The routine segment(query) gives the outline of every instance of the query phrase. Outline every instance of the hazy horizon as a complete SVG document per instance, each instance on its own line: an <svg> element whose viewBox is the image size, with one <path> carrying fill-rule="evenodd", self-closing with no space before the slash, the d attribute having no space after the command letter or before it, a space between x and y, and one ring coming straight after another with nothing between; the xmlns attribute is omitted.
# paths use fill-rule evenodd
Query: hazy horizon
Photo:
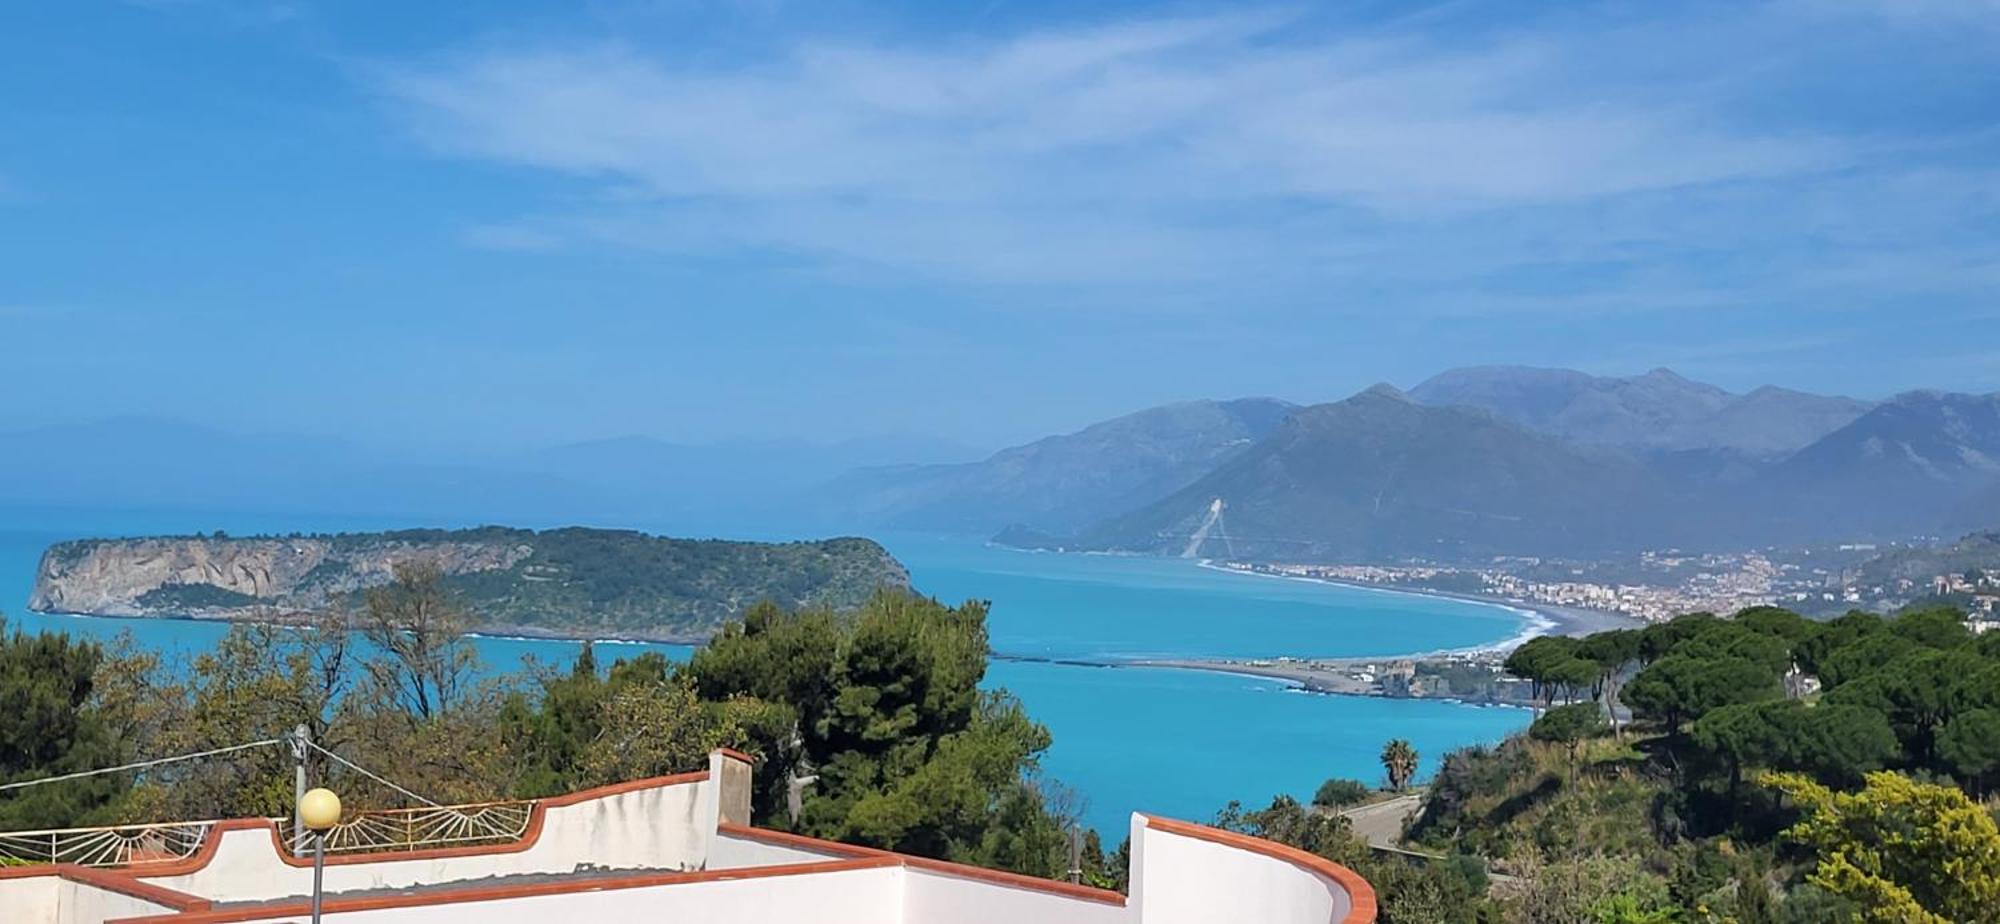
<svg viewBox="0 0 2000 924"><path fill-rule="evenodd" d="M1050 423L1038 429L1032 424L1019 436L997 444L977 444L934 434L907 432L852 432L840 433L756 432L722 433L691 438L667 432L607 431L550 441L431 443L412 446L391 442L376 442L339 432L318 432L309 427L249 429L204 422L195 417L170 414L114 413L99 417L0 429L0 438L96 431L110 434L124 428L139 432L161 427L194 436L204 432L220 437L318 442L410 459L463 460L472 458L505 459L542 451L615 446L622 443L639 442L684 449L748 449L791 446L844 448L881 457L883 464L927 464L978 460L1000 451L1053 436L1066 435L1104 421L1150 409L1190 402L1247 399L1275 399L1303 406L1340 401L1380 384L1407 391L1432 378L1428 375L1414 381L1368 383L1346 393L1307 397L1273 394L1222 394L1168 398L1112 411L1102 417L1070 422L1069 408L1051 408ZM1696 380L1742 395L1763 387L1807 391L1785 382L1759 382L1747 387L1729 388L1714 382ZM1631 378L1662 371L1679 375L1678 370L1660 367L1644 370L1600 372L1607 378ZM1895 394L1867 395L1835 392L1834 396L1873 402L1889 399ZM1934 386L1919 384L1895 393L1940 390ZM1555 370L1559 367L1520 367Z"/></svg>

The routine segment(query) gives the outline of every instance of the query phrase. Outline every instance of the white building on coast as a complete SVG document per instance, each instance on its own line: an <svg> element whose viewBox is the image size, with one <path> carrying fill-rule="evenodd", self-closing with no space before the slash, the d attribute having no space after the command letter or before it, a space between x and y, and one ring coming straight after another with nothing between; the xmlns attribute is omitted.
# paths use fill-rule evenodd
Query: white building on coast
<svg viewBox="0 0 2000 924"><path fill-rule="evenodd" d="M775 832L749 825L752 764L745 756L718 750L705 771L630 782L556 798L351 819L341 827L364 842L366 831L444 823L425 845L384 848L336 839L325 865L324 920L332 924L403 924L658 921L808 922L838 924L1367 924L1375 920L1375 894L1363 879L1340 865L1288 847L1199 825L1134 814L1129 895ZM289 849L284 820L254 819L40 833L58 853L74 844L81 862L0 868L0 920L10 924L254 924L306 920L312 863Z"/></svg>

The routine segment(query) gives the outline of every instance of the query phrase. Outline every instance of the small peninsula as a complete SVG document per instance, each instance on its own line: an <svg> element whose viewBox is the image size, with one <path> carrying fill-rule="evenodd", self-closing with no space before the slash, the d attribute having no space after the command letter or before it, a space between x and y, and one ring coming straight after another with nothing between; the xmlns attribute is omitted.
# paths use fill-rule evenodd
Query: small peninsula
<svg viewBox="0 0 2000 924"><path fill-rule="evenodd" d="M792 607L856 608L879 589L908 591L909 571L879 544L864 537L777 543L667 538L633 531L573 527L540 531L489 526L462 530L410 530L376 533L235 537L225 535L76 540L52 545L42 556L29 606L38 611L102 616L283 621L336 605L348 594L389 581L396 566L417 561L435 565L476 617L475 629L485 634L700 642L759 600Z"/></svg>

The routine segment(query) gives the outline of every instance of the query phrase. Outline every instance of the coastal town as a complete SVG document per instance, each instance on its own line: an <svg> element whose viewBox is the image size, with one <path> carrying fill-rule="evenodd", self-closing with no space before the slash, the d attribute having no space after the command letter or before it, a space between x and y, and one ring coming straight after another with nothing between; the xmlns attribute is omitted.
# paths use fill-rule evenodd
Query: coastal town
<svg viewBox="0 0 2000 924"><path fill-rule="evenodd" d="M1674 585L1599 582L1583 579L1581 567L1575 580L1538 580L1502 568L1478 569L1416 565L1362 565L1228 564L1231 569L1299 578L1490 598L1532 607L1561 607L1605 611L1644 621L1661 621L1681 613L1697 611L1731 611L1749 606L1776 602L1779 569L1758 555L1745 555L1730 568L1715 567Z"/></svg>
<svg viewBox="0 0 2000 924"><path fill-rule="evenodd" d="M1686 553L1675 550L1647 551L1627 561L1569 562L1530 558L1498 558L1488 568L1428 564L1366 565L1218 562L1214 566L1239 572L1456 597L1515 606L1535 613L1545 631L1577 635L1625 625L1647 625L1692 612L1732 613L1754 606L1779 606L1822 618L1853 610L1887 613L1928 602L1953 605L1965 612L1968 628L1980 634L2000 627L2000 537L1981 533L1949 546L1882 547L1872 544L1850 544L1817 549L1767 550L1739 553ZM1287 680L1310 692L1402 698L1436 698L1476 704L1540 706L1527 681L1510 676L1501 668L1512 643L1402 658L1284 658L1158 663L1162 666L1200 667Z"/></svg>
<svg viewBox="0 0 2000 924"><path fill-rule="evenodd" d="M1987 569L1974 566L1924 570L1877 566L1888 557L1867 554L1879 551L1874 545L1848 545L1826 550L1758 551L1738 553L1683 553L1672 550L1643 552L1632 561L1568 562L1529 558L1501 558L1482 568L1420 564L1394 565L1337 565L1229 562L1221 567L1245 572L1472 597L1546 610L1578 609L1613 614L1645 622L1658 622L1689 612L1729 613L1757 605L1784 606L1811 615L1832 615L1855 609L1888 613L1931 597L1958 605L1968 613L1977 632L2000 618L2000 559Z"/></svg>

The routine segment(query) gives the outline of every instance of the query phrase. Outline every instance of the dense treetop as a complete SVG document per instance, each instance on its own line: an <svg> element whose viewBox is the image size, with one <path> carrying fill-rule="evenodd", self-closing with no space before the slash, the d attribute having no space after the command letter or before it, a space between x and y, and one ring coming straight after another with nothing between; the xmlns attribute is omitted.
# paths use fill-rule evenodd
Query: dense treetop
<svg viewBox="0 0 2000 924"><path fill-rule="evenodd" d="M1508 907L1525 921L2000 921L2000 909L1990 901L2000 860L1991 806L1980 807L2000 766L2000 637L1974 637L1955 609L1920 609L1889 617L1860 612L1819 623L1775 607L1757 607L1726 617L1695 613L1652 626L1574 639L1539 639L1515 651L1506 668L1536 683L1547 701L1575 701L1546 711L1524 739L1447 755L1413 832L1419 842L1481 854L1536 883L1528 899ZM1595 740L1594 724L1627 708L1635 722L1631 745ZM1535 741L1562 748L1551 758ZM1593 872L1594 858L1617 861Z"/></svg>

